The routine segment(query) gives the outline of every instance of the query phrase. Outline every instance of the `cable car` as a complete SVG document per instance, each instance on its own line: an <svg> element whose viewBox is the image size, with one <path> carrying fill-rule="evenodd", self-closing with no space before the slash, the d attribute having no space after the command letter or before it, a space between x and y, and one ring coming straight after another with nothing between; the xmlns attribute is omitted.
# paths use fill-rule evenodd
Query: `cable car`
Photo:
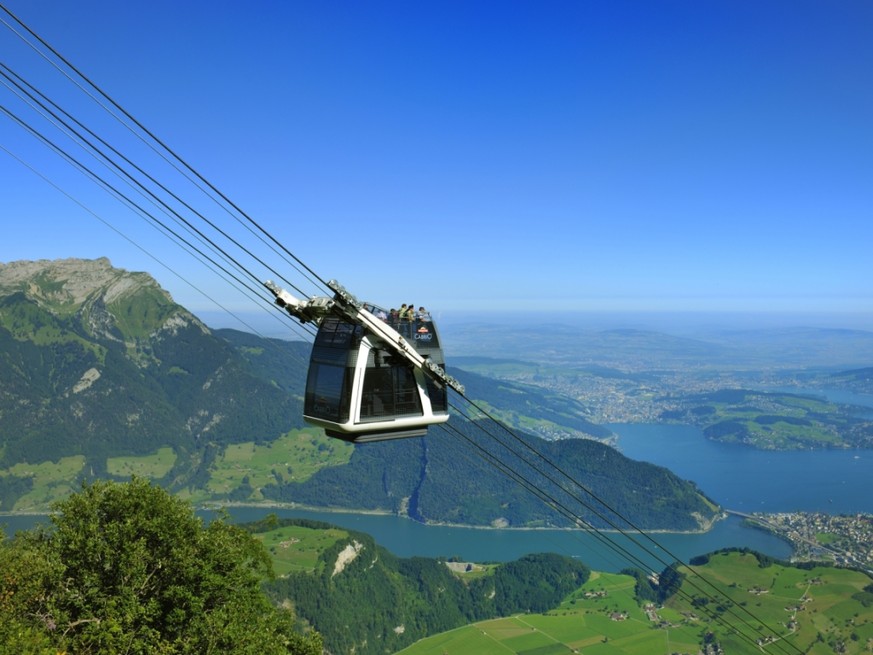
<svg viewBox="0 0 873 655"><path fill-rule="evenodd" d="M304 401L304 418L308 423L324 428L328 436L356 443L362 443L426 435L428 426L446 422L449 418L447 390L450 386L463 393L463 387L444 372L445 364L436 327L430 315L418 316L413 320L392 325L386 311L374 305L360 303L337 283L332 281L327 284L337 293L333 299L317 298L301 301L269 282L264 284L276 295L276 302L303 322L312 321L319 324L310 359Z"/></svg>

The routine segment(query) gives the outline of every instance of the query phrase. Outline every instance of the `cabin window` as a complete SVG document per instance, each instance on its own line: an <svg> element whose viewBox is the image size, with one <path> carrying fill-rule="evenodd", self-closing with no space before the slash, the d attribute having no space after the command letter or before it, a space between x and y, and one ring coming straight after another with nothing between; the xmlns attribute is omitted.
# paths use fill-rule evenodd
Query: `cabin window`
<svg viewBox="0 0 873 655"><path fill-rule="evenodd" d="M428 396L430 400L433 413L445 413L448 411L447 402L447 391L445 386L441 383L429 376L426 376L426 385Z"/></svg>
<svg viewBox="0 0 873 655"><path fill-rule="evenodd" d="M349 381L353 378L354 370L341 366L313 362L310 367L307 383L304 414L314 417L340 423L348 422L349 417L350 391Z"/></svg>
<svg viewBox="0 0 873 655"><path fill-rule="evenodd" d="M314 343L307 382L304 406L304 415L338 423L348 422L350 415L351 387L354 377L354 370L357 359L357 350L363 331L361 327L341 320L335 317L327 317L321 323Z"/></svg>
<svg viewBox="0 0 873 655"><path fill-rule="evenodd" d="M365 372L361 400L361 421L390 419L399 416L419 416L423 414L418 388L415 380L413 368L409 365L396 365L368 366Z"/></svg>
<svg viewBox="0 0 873 655"><path fill-rule="evenodd" d="M314 343L314 347L327 347L349 349L354 346L357 347L357 343L363 335L363 329L361 326L352 324L333 317L327 317L321 323Z"/></svg>

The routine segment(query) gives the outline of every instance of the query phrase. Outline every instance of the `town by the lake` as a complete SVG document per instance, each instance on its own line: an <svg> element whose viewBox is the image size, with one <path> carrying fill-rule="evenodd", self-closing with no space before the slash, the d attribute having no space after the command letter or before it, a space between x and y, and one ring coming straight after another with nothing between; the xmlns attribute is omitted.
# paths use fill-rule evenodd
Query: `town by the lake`
<svg viewBox="0 0 873 655"><path fill-rule="evenodd" d="M792 560L796 562L813 561L826 561L838 566L873 571L873 514L834 515L823 513L798 512L766 513L755 512L751 514L736 513L745 518L751 524L769 531L787 540L793 547Z"/></svg>

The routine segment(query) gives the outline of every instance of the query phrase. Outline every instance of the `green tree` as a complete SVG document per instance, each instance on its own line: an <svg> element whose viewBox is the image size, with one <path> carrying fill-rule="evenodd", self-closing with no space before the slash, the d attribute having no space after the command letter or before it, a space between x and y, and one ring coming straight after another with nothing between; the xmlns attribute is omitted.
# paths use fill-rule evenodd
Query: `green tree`
<svg viewBox="0 0 873 655"><path fill-rule="evenodd" d="M270 604L260 588L261 582L272 575L269 557L260 543L247 532L220 519L204 527L189 505L143 480L134 478L130 483L99 482L83 486L80 492L55 505L52 528L21 533L0 550L0 651L30 653L68 651L78 653L182 654L207 653L321 655L321 637L314 633L303 635L295 631L293 615Z"/></svg>
<svg viewBox="0 0 873 655"><path fill-rule="evenodd" d="M663 603L677 592L680 588L685 577L684 574L678 571L679 563L675 562L667 567L660 573L658 584L657 595L659 603Z"/></svg>

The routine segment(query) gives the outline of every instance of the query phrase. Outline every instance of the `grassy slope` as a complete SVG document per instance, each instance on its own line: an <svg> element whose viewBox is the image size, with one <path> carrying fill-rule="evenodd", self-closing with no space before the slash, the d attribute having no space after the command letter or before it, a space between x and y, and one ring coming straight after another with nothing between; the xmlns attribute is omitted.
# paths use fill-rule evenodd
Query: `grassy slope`
<svg viewBox="0 0 873 655"><path fill-rule="evenodd" d="M309 428L302 430L294 430L269 443L259 445L252 442L229 445L221 450L210 470L210 476L205 488L184 494L192 503L224 499L243 485L245 480L252 489L248 496L239 500L262 501L258 487L276 481L277 477L283 481L305 481L322 468L347 464L353 451L353 445L326 437L317 430ZM76 488L76 478L83 473L84 457L77 456L34 463L23 462L0 471L0 479L10 476L32 479L32 489L17 499L13 507L2 508L7 511L47 511L51 503L66 497ZM107 473L120 479L127 479L133 475L159 480L171 470L178 454L170 447L163 447L147 455L139 456L111 457L107 459Z"/></svg>
<svg viewBox="0 0 873 655"><path fill-rule="evenodd" d="M738 637L720 623L708 620L700 608L694 608L688 598L701 595L688 579L680 592L658 611L659 623L654 623L633 599L633 580L626 575L598 573L551 612L502 618L470 625L425 639L399 652L403 655L481 655L489 653L534 653L541 655L564 653L648 655L698 652L704 632L712 630L728 653L753 655L762 652L758 647ZM731 612L711 610L730 626L743 625L738 616L748 619L747 610L782 639L813 655L832 654L837 643L843 643L847 655L865 653L873 643L873 610L851 597L872 582L869 576L858 572L827 567L805 570L775 564L762 569L753 555L737 553L715 554L706 565L694 568L740 606ZM604 592L603 596L585 598L586 592ZM793 617L797 624L793 630L786 625ZM783 642L785 650L796 652L792 646ZM613 613L626 616L614 621ZM804 608L795 612L796 605Z"/></svg>
<svg viewBox="0 0 873 655"><path fill-rule="evenodd" d="M285 526L254 535L263 542L270 554L275 574L281 576L293 572L302 572L317 573L323 565L318 558L321 553L341 539L347 538L349 533L339 528L317 529L300 526Z"/></svg>

